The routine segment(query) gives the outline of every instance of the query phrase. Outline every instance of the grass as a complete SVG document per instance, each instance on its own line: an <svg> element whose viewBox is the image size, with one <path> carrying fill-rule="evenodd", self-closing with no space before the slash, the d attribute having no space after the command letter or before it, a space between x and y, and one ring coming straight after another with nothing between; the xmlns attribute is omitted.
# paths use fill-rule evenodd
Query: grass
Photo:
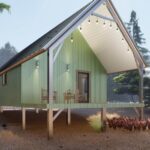
<svg viewBox="0 0 150 150"><path fill-rule="evenodd" d="M101 114L99 113L92 115L87 118L87 122L88 121L90 126L97 132L101 132L103 130L103 126L101 120ZM115 113L111 114L107 113L107 115L106 115L108 119L111 119L115 117L116 118L121 117L119 115Z"/></svg>

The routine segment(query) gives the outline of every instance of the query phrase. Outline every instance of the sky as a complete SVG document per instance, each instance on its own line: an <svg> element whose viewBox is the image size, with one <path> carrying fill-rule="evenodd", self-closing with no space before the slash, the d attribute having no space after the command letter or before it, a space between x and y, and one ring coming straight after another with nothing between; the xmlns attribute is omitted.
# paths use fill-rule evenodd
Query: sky
<svg viewBox="0 0 150 150"><path fill-rule="evenodd" d="M0 47L4 46L5 42L9 42L12 44L11 45L15 46L18 52L22 50L41 36L47 32L72 14L91 1L89 0L53 0L1 0L0 2L3 2L8 4L11 5L11 10L9 13L6 11L1 14L0 15ZM144 37L146 38L146 45L143 45L149 49L150 49L150 23L149 12L150 0L112 0L119 13L121 17L124 22L128 22L130 18L130 14L132 10L135 10L139 19L139 24L141 27L142 32L144 33Z"/></svg>

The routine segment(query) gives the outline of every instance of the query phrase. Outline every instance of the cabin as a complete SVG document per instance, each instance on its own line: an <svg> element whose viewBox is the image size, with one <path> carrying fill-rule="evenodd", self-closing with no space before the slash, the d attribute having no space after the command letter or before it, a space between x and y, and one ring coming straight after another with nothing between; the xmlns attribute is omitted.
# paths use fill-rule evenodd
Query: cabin
<svg viewBox="0 0 150 150"><path fill-rule="evenodd" d="M71 109L90 108L99 108L101 111L101 118L103 122L106 120L106 108L139 108L140 112L140 118L143 118L143 109L144 105L143 100L143 70L146 66L146 65L136 45L124 25L111 0L94 0L85 6L54 28L38 39L15 56L0 68L0 104L1 108L7 106L22 107L22 120L23 130L26 126L26 110L29 108L36 108L40 109L42 108L47 109L48 137L52 137L53 133L53 125L54 121L64 109L67 109L68 119L68 125L71 121ZM107 101L107 76L112 73L116 73L138 69L140 77L140 99L138 103L111 103ZM52 113L56 107L58 110L56 114Z"/></svg>

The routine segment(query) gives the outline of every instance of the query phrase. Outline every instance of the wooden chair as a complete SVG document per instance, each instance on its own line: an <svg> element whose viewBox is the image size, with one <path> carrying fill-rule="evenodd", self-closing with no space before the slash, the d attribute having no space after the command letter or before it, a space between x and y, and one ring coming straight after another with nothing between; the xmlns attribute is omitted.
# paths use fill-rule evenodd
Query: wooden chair
<svg viewBox="0 0 150 150"><path fill-rule="evenodd" d="M46 89L41 89L41 99L44 100L48 100L48 93ZM58 98L57 93L57 91L54 91L53 94L53 100L56 101L57 101L57 96Z"/></svg>
<svg viewBox="0 0 150 150"><path fill-rule="evenodd" d="M68 91L64 93L64 102L67 103L65 102L70 103L71 103L71 99L72 100L74 101L75 99L75 94L71 93L71 91L69 89Z"/></svg>

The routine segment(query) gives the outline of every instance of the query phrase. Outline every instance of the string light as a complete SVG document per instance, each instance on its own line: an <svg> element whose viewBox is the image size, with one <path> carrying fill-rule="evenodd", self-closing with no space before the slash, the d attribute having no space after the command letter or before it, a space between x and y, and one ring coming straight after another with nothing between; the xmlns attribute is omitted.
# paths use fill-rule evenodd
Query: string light
<svg viewBox="0 0 150 150"><path fill-rule="evenodd" d="M89 25L91 22L90 17L88 20Z"/></svg>
<svg viewBox="0 0 150 150"><path fill-rule="evenodd" d="M112 28L112 22L110 22L110 28Z"/></svg>
<svg viewBox="0 0 150 150"><path fill-rule="evenodd" d="M97 17L96 24L100 23L99 22L98 18Z"/></svg>
<svg viewBox="0 0 150 150"><path fill-rule="evenodd" d="M127 49L127 52L131 51L130 50L129 46Z"/></svg>
<svg viewBox="0 0 150 150"><path fill-rule="evenodd" d="M74 40L73 39L73 34L71 34L71 39L70 40L72 44Z"/></svg>
<svg viewBox="0 0 150 150"><path fill-rule="evenodd" d="M103 25L105 28L106 23L104 19Z"/></svg>
<svg viewBox="0 0 150 150"><path fill-rule="evenodd" d="M80 29L81 32L82 30L82 26L81 25L79 29Z"/></svg>

